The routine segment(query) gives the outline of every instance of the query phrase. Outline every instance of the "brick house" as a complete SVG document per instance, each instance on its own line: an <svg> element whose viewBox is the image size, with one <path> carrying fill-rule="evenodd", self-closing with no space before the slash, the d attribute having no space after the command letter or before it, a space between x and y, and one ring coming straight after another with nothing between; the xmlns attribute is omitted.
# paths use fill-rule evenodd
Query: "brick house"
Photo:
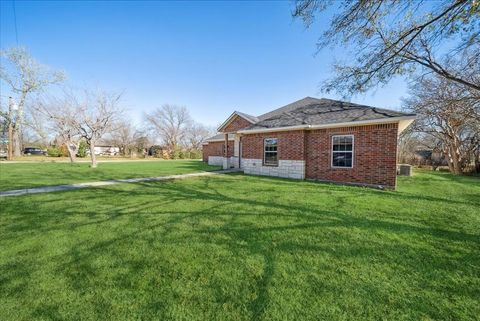
<svg viewBox="0 0 480 321"><path fill-rule="evenodd" d="M209 138L203 146L203 160L213 165L220 165L224 168L241 168L246 174L275 176L299 179L309 179L395 189L396 183L397 137L415 119L415 115L334 100L307 97L257 117L235 111L218 129L219 134Z"/></svg>

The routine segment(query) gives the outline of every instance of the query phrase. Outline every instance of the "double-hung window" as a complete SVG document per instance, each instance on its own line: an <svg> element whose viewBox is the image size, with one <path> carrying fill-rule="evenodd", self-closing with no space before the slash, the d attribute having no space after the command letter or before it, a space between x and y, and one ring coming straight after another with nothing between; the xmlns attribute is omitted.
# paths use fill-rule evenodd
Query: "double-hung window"
<svg viewBox="0 0 480 321"><path fill-rule="evenodd" d="M277 138L266 138L264 141L264 165L271 166L278 166L278 142Z"/></svg>
<svg viewBox="0 0 480 321"><path fill-rule="evenodd" d="M332 167L337 168L353 168L353 159L354 139L353 135L336 135L332 137Z"/></svg>

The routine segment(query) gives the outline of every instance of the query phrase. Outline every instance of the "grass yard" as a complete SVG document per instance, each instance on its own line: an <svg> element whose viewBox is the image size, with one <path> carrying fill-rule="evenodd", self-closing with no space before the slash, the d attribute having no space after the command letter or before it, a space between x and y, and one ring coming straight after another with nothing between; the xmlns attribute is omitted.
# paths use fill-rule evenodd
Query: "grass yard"
<svg viewBox="0 0 480 321"><path fill-rule="evenodd" d="M99 188L0 199L0 320L392 320L479 320L480 313L480 178L456 177L449 174L420 171L413 177L400 178L397 192L234 174L174 181L115 185Z"/></svg>
<svg viewBox="0 0 480 321"><path fill-rule="evenodd" d="M158 161L139 161L111 162L99 163L97 168L91 169L89 163L56 163L52 162L48 163L20 163L16 164L0 163L0 191L48 185L54 185L113 179L135 178L161 176L165 175L182 174L219 169L221 167L210 166L200 161L194 160L173 160L171 161L162 160Z"/></svg>

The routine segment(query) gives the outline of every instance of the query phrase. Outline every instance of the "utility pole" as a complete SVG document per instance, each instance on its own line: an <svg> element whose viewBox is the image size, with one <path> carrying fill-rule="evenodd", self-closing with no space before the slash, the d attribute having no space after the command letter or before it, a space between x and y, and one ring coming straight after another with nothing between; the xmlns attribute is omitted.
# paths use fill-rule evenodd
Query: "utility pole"
<svg viewBox="0 0 480 321"><path fill-rule="evenodd" d="M14 103L12 97L9 97L9 102L8 117L7 122L8 120L8 143L7 160L12 160L13 158L13 107Z"/></svg>

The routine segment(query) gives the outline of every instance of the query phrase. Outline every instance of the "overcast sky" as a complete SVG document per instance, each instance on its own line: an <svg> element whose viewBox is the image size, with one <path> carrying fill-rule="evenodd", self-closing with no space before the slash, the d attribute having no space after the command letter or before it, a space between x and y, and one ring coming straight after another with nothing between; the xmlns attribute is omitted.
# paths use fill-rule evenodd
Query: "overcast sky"
<svg viewBox="0 0 480 321"><path fill-rule="evenodd" d="M74 86L100 88L125 92L123 104L128 108L133 120L141 123L142 113L167 103L186 106L197 121L213 126L223 121L235 110L258 115L307 96L339 99L335 95L326 95L319 92L319 83L330 75L334 58L347 58L341 49L323 51L315 56L315 44L321 31L328 23L328 15L307 31L300 21L293 21L291 16L292 2L138 2L80 2L0 1L0 48L16 46L14 11L15 6L19 45L27 48L37 60L52 67L65 70L70 84ZM384 108L399 109L401 105L400 97L406 96L406 85L404 79L397 79L387 86L352 99L356 102Z"/></svg>

